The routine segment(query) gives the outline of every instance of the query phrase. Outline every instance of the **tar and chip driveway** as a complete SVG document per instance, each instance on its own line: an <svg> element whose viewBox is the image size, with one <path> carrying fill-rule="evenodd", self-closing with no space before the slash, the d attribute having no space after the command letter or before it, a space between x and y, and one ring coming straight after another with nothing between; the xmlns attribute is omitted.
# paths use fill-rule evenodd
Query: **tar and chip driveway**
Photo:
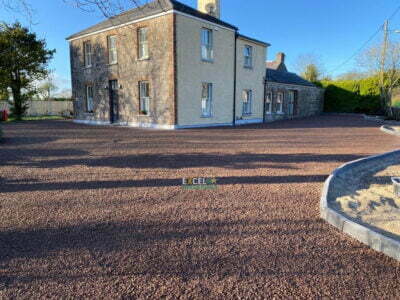
<svg viewBox="0 0 400 300"><path fill-rule="evenodd" d="M364 121L360 117L325 116L311 119L280 122L263 126L173 131L155 131L108 127L90 127L62 121L17 123L4 125L6 141L0 144L0 298L53 296L124 297L158 298L164 296L189 298L264 297L274 296L278 298L324 296L328 297L395 298L400 296L400 264L344 235L319 218L319 201L323 182L338 165L358 158L399 148L400 139L380 132L378 123ZM185 190L181 187L182 177L218 177L218 190Z"/></svg>

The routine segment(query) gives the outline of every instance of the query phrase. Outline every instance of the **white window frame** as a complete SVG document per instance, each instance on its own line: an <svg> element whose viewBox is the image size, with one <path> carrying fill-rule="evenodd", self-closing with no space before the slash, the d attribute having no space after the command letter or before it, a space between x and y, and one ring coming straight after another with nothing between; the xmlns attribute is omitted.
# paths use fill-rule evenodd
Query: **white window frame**
<svg viewBox="0 0 400 300"><path fill-rule="evenodd" d="M87 69L88 68L92 66L92 54L93 56L92 49L92 45L90 41L86 41L83 43L84 59L84 65Z"/></svg>
<svg viewBox="0 0 400 300"><path fill-rule="evenodd" d="M202 28L201 31L201 59L204 61L211 62L214 60L213 43L213 30L208 28Z"/></svg>
<svg viewBox="0 0 400 300"><path fill-rule="evenodd" d="M109 58L109 64L116 64L118 63L117 44L117 37L116 35L112 35L107 37L108 50Z"/></svg>
<svg viewBox="0 0 400 300"><path fill-rule="evenodd" d="M268 105L268 107L266 109L266 113L268 114L272 114L273 94L272 92L267 92L266 99L266 105Z"/></svg>
<svg viewBox="0 0 400 300"><path fill-rule="evenodd" d="M94 105L93 101L94 93L93 86L91 85L86 85L86 98L85 96L86 102L86 109L87 113L93 113L94 109Z"/></svg>
<svg viewBox="0 0 400 300"><path fill-rule="evenodd" d="M212 112L213 98L213 84L204 82L202 83L201 100L201 117L206 118L208 118L212 117L213 111ZM206 91L203 89L207 89Z"/></svg>
<svg viewBox="0 0 400 300"><path fill-rule="evenodd" d="M278 92L277 95L277 102L278 106L277 113L279 114L283 114L283 107L284 97L284 93L282 92Z"/></svg>
<svg viewBox="0 0 400 300"><path fill-rule="evenodd" d="M244 116L248 116L252 114L252 110L253 94L252 90L248 89L247 90L243 90L242 95L242 104L243 102L242 111L242 115Z"/></svg>
<svg viewBox="0 0 400 300"><path fill-rule="evenodd" d="M148 116L150 113L150 85L149 81L145 80L141 81L139 81L139 114Z"/></svg>
<svg viewBox="0 0 400 300"><path fill-rule="evenodd" d="M245 45L244 50L244 67L247 68L252 68L253 66L253 55L254 49L253 47L249 45Z"/></svg>
<svg viewBox="0 0 400 300"><path fill-rule="evenodd" d="M148 38L149 32L148 27L140 27L142 28L138 28L137 32L138 48L138 59L140 60L144 60L149 59L150 55L149 54L149 47Z"/></svg>

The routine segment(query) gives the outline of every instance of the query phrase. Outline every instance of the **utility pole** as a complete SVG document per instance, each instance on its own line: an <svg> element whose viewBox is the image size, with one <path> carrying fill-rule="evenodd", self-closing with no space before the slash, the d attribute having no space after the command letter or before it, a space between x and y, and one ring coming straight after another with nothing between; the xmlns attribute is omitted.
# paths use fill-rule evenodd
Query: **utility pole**
<svg viewBox="0 0 400 300"><path fill-rule="evenodd" d="M383 27L384 34L384 38L382 47L381 60L380 81L381 99L381 103L382 103L384 108L386 109L387 107L387 96L384 88L385 82L385 70L386 58L389 40L389 22L390 21L386 20Z"/></svg>

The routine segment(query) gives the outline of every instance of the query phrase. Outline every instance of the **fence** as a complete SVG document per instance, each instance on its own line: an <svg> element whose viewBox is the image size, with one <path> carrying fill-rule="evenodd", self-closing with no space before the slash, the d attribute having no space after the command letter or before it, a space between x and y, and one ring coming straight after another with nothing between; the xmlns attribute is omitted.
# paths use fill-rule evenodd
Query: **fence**
<svg viewBox="0 0 400 300"><path fill-rule="evenodd" d="M34 116L53 115L57 115L72 114L73 110L73 101L28 101L27 103L29 108L26 113L27 116ZM5 110L10 111L10 105L5 101L0 101L0 110Z"/></svg>

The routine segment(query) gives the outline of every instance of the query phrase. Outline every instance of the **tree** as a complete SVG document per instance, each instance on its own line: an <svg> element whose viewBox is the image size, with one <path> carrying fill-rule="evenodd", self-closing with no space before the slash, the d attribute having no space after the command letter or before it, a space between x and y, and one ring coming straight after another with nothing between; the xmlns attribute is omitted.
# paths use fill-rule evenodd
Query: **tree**
<svg viewBox="0 0 400 300"><path fill-rule="evenodd" d="M29 32L29 29L23 27L18 23L10 25L4 24L0 24L0 86L10 87L12 91L13 100L11 109L16 118L20 119L28 108L26 102L34 93L33 82L44 79L48 75L47 64L53 57L55 50L48 50L46 47L46 42L37 38L36 34Z"/></svg>
<svg viewBox="0 0 400 300"><path fill-rule="evenodd" d="M319 81L320 75L321 75L319 71L318 70L317 66L313 64L308 64L310 65L307 65L305 70L303 74L302 75L303 78L309 81L314 83Z"/></svg>
<svg viewBox="0 0 400 300"><path fill-rule="evenodd" d="M355 70L354 71L350 71L337 76L336 80L358 80L366 78L368 78L368 74L366 73L362 73Z"/></svg>
<svg viewBox="0 0 400 300"><path fill-rule="evenodd" d="M32 22L32 16L34 12L34 11L31 5L25 0L0 0L0 7L4 8L5 10L10 12L14 12L24 17L30 21L28 22Z"/></svg>
<svg viewBox="0 0 400 300"><path fill-rule="evenodd" d="M125 11L129 9L143 5L151 1L148 0L63 0L63 1L72 5L85 11L92 11L97 10L101 12L104 16L109 18ZM162 5L162 1L157 0L161 6Z"/></svg>
<svg viewBox="0 0 400 300"><path fill-rule="evenodd" d="M389 41L384 52L382 51L383 45L372 46L362 53L357 62L372 75L381 79L377 81L381 96L381 107L383 112L387 115L391 116L392 112L391 107L391 99L394 90L400 86L400 43ZM385 53L383 60L382 58L382 53Z"/></svg>
<svg viewBox="0 0 400 300"><path fill-rule="evenodd" d="M323 77L325 77L324 74L325 73L323 64L321 61L320 57L315 54L310 53L308 54L303 54L298 56L293 66L296 72L306 79L312 82L317 82Z"/></svg>
<svg viewBox="0 0 400 300"><path fill-rule="evenodd" d="M5 89L0 89L0 101L4 100L8 100L8 95L9 97L7 90Z"/></svg>
<svg viewBox="0 0 400 300"><path fill-rule="evenodd" d="M51 98L52 93L58 90L58 88L51 79L48 79L40 85L37 89L37 93L40 97L41 99L48 100Z"/></svg>
<svg viewBox="0 0 400 300"><path fill-rule="evenodd" d="M108 18L120 13L126 10L143 5L151 1L149 0L59 0L88 12L96 11L100 11L104 16ZM22 15L26 17L31 21L34 11L32 7L27 0L0 0L0 7L3 7L7 10L15 12ZM157 0L162 7L163 0Z"/></svg>

